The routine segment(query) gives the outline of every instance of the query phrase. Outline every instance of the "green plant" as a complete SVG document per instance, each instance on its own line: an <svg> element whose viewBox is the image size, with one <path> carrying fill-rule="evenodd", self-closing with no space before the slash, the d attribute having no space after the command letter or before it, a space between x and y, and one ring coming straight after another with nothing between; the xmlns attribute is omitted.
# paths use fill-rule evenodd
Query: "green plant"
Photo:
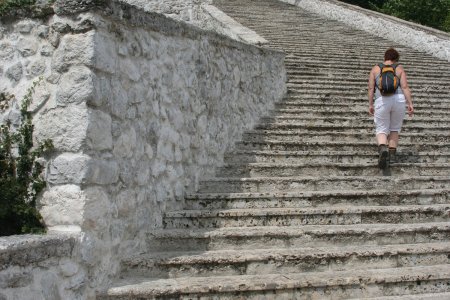
<svg viewBox="0 0 450 300"><path fill-rule="evenodd" d="M414 22L449 32L450 32L450 0L368 0L340 0L340 1L356 5L401 18L402 19Z"/></svg>
<svg viewBox="0 0 450 300"><path fill-rule="evenodd" d="M19 127L15 132L11 128L11 123L8 121L0 127L0 236L27 233L40 233L44 232L44 228L42 219L36 207L36 199L38 195L45 187L46 183L41 174L44 167L37 159L54 148L51 140L46 140L38 145L37 147L33 147L33 131L32 116L28 109L31 102L34 89L38 81L36 81L28 91L22 102L20 110L22 119ZM13 96L2 94L0 97L0 102L3 109L8 107L8 103Z"/></svg>
<svg viewBox="0 0 450 300"><path fill-rule="evenodd" d="M389 0L381 7L380 11L406 20L416 22L428 26L444 30L444 25L450 11L450 0Z"/></svg>
<svg viewBox="0 0 450 300"><path fill-rule="evenodd" d="M35 4L37 0L0 0L0 15L3 15L8 12L12 10L20 8L29 7Z"/></svg>

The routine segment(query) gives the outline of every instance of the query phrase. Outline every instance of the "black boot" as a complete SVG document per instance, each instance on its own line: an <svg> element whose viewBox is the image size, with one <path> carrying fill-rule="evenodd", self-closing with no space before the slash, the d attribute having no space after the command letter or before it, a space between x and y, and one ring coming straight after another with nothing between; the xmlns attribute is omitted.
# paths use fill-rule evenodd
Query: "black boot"
<svg viewBox="0 0 450 300"><path fill-rule="evenodd" d="M378 164L379 168L383 170L387 168L388 166L388 150L387 145L381 144L379 146L379 159Z"/></svg>
<svg viewBox="0 0 450 300"><path fill-rule="evenodd" d="M390 164L398 162L397 161L396 152L396 148L392 147L389 147L389 162Z"/></svg>

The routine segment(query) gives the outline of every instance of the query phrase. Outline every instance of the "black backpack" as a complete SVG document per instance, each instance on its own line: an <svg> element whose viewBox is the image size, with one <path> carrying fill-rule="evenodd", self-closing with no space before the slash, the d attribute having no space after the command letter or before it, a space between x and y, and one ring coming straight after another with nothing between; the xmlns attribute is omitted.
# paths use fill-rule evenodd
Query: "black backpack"
<svg viewBox="0 0 450 300"><path fill-rule="evenodd" d="M386 65L382 64L377 65L379 66L381 71L379 76L376 81L376 86L379 90L381 94L381 95L386 96L393 95L396 91L399 85L400 80L399 79L396 75L395 73L397 65L398 64Z"/></svg>

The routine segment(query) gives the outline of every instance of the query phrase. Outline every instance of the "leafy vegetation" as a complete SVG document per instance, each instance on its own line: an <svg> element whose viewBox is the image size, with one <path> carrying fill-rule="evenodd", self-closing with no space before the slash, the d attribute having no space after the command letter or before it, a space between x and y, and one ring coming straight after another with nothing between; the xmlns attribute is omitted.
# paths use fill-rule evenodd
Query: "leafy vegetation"
<svg viewBox="0 0 450 300"><path fill-rule="evenodd" d="M339 0L341 1L377 11L394 16L398 17L405 20L410 21L445 31L450 32L450 0L369 0L371 1L363 0Z"/></svg>
<svg viewBox="0 0 450 300"><path fill-rule="evenodd" d="M0 16L3 15L12 10L26 7L30 7L36 3L36 0L0 0Z"/></svg>
<svg viewBox="0 0 450 300"><path fill-rule="evenodd" d="M0 127L0 236L28 233L40 233L44 232L44 228L42 219L36 207L36 199L39 193L45 188L46 184L41 175L44 166L36 160L40 157L54 148L53 147L51 140L46 140L36 147L33 147L33 132L32 117L28 109L32 99L32 95L37 82L35 82L24 97L20 110L22 119L19 127L16 131L12 130L10 121ZM0 110L8 108L9 102L14 96L4 94L0 94Z"/></svg>

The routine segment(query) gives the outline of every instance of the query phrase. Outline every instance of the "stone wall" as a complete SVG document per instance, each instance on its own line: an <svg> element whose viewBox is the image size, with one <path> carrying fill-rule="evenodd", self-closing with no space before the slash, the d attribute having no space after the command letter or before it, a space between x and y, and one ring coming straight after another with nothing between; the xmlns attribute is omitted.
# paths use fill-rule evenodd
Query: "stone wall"
<svg viewBox="0 0 450 300"><path fill-rule="evenodd" d="M206 4L210 4L213 0L125 0L129 3L138 7L142 8L146 11L155 12L163 14L168 17L181 21L187 22L193 24L200 24L204 20L205 16L202 9L202 5Z"/></svg>
<svg viewBox="0 0 450 300"><path fill-rule="evenodd" d="M0 238L0 299L21 299L46 300L69 299L82 299L85 297L86 275L86 270L80 263L78 251L77 236L50 234L44 237L30 235Z"/></svg>
<svg viewBox="0 0 450 300"><path fill-rule="evenodd" d="M40 200L41 212L48 227L56 231L63 228L80 232L77 264L87 271L83 273L83 298L93 298L96 290L105 288L116 274L122 257L145 250L145 234L162 224L162 217L165 211L182 207L185 192L195 190L200 179L214 174L214 169L222 164L224 152L231 150L243 131L252 127L285 93L284 54L243 43L175 21L158 14L146 12L123 2L109 1L102 7L55 8L56 13L43 18L3 22L1 26L0 55L0 91L14 94L20 100L31 82L42 76L35 93L31 109L34 113L36 141L51 137L56 147L56 152L48 161L46 176L49 187ZM19 100L13 100L9 109L1 113L0 122L10 119L17 125ZM55 275L59 264L55 262Z"/></svg>
<svg viewBox="0 0 450 300"><path fill-rule="evenodd" d="M393 17L385 15L355 6L347 4L334 0L280 0L300 7L306 10L328 18L340 21L355 28L366 31L380 37L383 37L398 43L430 54L438 58L450 61L450 34Z"/></svg>

